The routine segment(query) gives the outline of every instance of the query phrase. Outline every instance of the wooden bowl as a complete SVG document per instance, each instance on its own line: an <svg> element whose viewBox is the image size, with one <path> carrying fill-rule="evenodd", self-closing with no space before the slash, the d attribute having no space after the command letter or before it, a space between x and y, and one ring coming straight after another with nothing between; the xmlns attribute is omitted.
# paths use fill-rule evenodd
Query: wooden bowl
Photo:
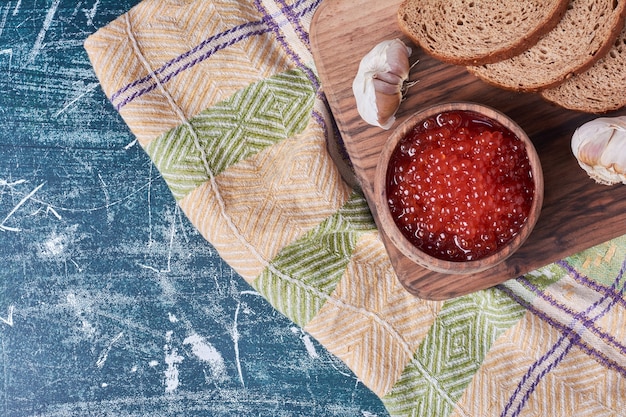
<svg viewBox="0 0 626 417"><path fill-rule="evenodd" d="M437 105L418 111L407 119L393 131L383 148L380 155L374 180L375 204L381 227L393 245L410 260L423 267L436 272L451 274L470 274L486 270L502 262L515 252L525 241L530 234L538 219L543 201L543 175L539 158L533 144L525 132L512 120L501 112L481 104L466 102L451 102ZM526 221L522 224L517 233L510 240L491 252L483 254L475 259L451 260L441 256L436 257L421 250L404 235L394 221L388 201L387 188L387 175L390 159L400 141L417 125L422 124L428 119L448 111L475 112L494 121L514 134L525 146L534 185L534 193Z"/></svg>

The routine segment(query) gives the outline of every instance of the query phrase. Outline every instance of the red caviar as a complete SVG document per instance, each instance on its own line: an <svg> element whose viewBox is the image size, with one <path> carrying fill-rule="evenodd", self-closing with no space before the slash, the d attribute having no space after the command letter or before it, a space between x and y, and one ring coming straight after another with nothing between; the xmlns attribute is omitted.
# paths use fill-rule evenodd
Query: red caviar
<svg viewBox="0 0 626 417"><path fill-rule="evenodd" d="M457 261L479 260L496 252L516 236L528 217L534 196L535 188L529 159L523 142L507 128L490 118L472 111L448 111L429 118L414 128L399 142L390 159L386 182L388 203L395 222L406 238L427 254L442 260Z"/></svg>

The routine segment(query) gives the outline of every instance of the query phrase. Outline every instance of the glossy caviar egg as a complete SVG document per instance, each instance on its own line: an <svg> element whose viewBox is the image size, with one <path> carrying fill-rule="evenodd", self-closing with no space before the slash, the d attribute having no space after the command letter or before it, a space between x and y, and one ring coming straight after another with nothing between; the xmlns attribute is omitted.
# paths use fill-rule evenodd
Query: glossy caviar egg
<svg viewBox="0 0 626 417"><path fill-rule="evenodd" d="M415 246L435 258L451 261L469 261L482 259L496 252L516 236L528 218L532 206L535 189L530 162L523 142L507 128L486 116L468 110L454 110L439 113L414 127L399 141L391 156L386 175L387 200L394 221L405 237Z"/></svg>

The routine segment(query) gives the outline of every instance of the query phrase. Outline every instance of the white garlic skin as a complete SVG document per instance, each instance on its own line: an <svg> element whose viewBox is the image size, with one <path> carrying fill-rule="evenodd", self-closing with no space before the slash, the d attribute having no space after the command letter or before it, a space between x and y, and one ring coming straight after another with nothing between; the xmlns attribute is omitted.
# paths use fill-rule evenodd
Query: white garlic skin
<svg viewBox="0 0 626 417"><path fill-rule="evenodd" d="M571 142L572 151L579 164L596 182L607 185L622 183L626 184L626 115L617 117L603 117L592 120L582 125L574 132Z"/></svg>
<svg viewBox="0 0 626 417"><path fill-rule="evenodd" d="M390 129L395 121L395 115L402 100L402 90L404 82L408 79L410 70L409 59L413 51L398 39L382 41L362 58L358 71L352 86L359 114L368 124L381 127L386 130Z"/></svg>

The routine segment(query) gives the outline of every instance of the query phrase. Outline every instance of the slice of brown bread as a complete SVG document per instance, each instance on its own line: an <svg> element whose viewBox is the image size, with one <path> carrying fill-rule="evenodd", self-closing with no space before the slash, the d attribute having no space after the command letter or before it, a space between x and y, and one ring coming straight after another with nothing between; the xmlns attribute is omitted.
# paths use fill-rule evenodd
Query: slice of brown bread
<svg viewBox="0 0 626 417"><path fill-rule="evenodd" d="M569 0L508 0L504 1L490 0L404 0L398 10L397 19L400 28L405 35L431 55L445 62L460 65L479 65L495 62L515 56L536 43L542 35L553 29L565 13Z"/></svg>
<svg viewBox="0 0 626 417"><path fill-rule="evenodd" d="M624 27L607 54L586 71L580 74L571 77L559 85L541 92L541 96L547 100L568 109L590 113L604 113L626 107L626 27Z"/></svg>
<svg viewBox="0 0 626 417"><path fill-rule="evenodd" d="M624 26L626 15L626 0L571 0L567 11L556 27L541 38L535 45L518 55L496 63L467 67L468 71L490 84L506 89L517 91L535 91L555 86L573 74L582 72L590 67L608 51Z"/></svg>

